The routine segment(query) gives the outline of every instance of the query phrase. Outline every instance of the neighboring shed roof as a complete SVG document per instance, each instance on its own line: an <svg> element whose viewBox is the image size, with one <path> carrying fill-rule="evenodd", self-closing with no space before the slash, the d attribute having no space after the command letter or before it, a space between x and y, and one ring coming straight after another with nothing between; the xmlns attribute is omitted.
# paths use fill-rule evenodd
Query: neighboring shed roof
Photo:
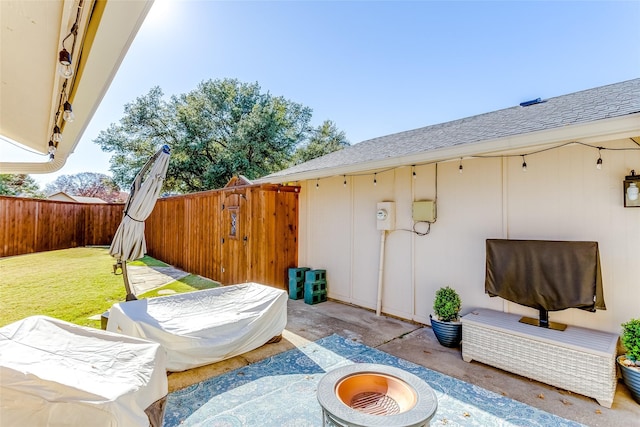
<svg viewBox="0 0 640 427"><path fill-rule="evenodd" d="M425 152L527 134L629 115L640 112L640 78L556 97L526 107L518 106L461 119L367 140L346 148L264 177L261 181L286 177L307 172L317 171L320 177L322 170L366 164L386 159L405 157Z"/></svg>
<svg viewBox="0 0 640 427"><path fill-rule="evenodd" d="M97 197L90 197L71 195L65 192L61 191L47 196L47 199L50 200L64 201L94 204L106 204L107 202Z"/></svg>

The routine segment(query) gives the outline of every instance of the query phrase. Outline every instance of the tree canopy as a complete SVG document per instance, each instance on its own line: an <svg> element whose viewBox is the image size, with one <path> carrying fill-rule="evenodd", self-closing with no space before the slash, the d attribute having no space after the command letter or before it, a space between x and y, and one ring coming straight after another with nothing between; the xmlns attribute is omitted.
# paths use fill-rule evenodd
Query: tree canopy
<svg viewBox="0 0 640 427"><path fill-rule="evenodd" d="M343 131L339 131L335 124L329 120L325 120L318 128L311 130L309 139L307 143L299 147L295 152L292 158L292 164L297 165L322 156L342 149L350 145Z"/></svg>
<svg viewBox="0 0 640 427"><path fill-rule="evenodd" d="M96 197L110 203L117 202L123 202L125 201L121 195L120 189L113 179L104 174L88 172L84 172L72 175L64 175L60 176L54 181L45 187L46 194L52 194L58 192L64 192L70 195L89 197Z"/></svg>
<svg viewBox="0 0 640 427"><path fill-rule="evenodd" d="M40 191L39 186L35 180L31 176L24 174L0 174L0 195L16 196L38 198L43 198L44 194Z"/></svg>
<svg viewBox="0 0 640 427"><path fill-rule="evenodd" d="M233 79L203 81L194 91L164 99L160 87L154 87L145 95L126 105L124 118L99 134L95 141L105 151L113 153L110 168L117 183L123 188L128 187L144 164L162 144L169 144L172 153L163 191L185 193L223 187L233 175L241 175L254 179L290 166L297 147L306 144L308 152L326 152L315 146L329 140L334 147L348 145L344 136L331 122L326 122L316 130L310 128L311 109L295 102L263 92L257 83L249 84ZM318 141L312 144L310 137ZM326 126L326 134L321 130Z"/></svg>

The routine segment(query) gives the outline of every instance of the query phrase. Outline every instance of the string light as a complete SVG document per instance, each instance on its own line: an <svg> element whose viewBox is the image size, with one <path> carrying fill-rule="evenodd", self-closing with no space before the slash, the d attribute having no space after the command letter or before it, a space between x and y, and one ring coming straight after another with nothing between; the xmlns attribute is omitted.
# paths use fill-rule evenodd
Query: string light
<svg viewBox="0 0 640 427"><path fill-rule="evenodd" d="M347 184L346 175L343 175L344 180L343 183L343 187L345 187L346 189Z"/></svg>
<svg viewBox="0 0 640 427"><path fill-rule="evenodd" d="M76 40L77 42L78 25L84 0L80 0L78 6L76 13L76 19L67 36L62 41L62 49L59 53L58 57L59 63L58 71L61 76L66 79L70 79L74 74L74 68L72 64L72 54L75 50ZM73 37L73 41L71 49L71 52L67 51L65 43L70 37Z"/></svg>
<svg viewBox="0 0 640 427"><path fill-rule="evenodd" d="M319 178L317 178L316 185L316 190L319 189Z"/></svg>
<svg viewBox="0 0 640 427"><path fill-rule="evenodd" d="M74 70L72 66L71 54L64 48L59 52L59 63L58 72L63 78L68 79L72 77L74 73ZM62 45L64 46L64 41Z"/></svg>
<svg viewBox="0 0 640 427"><path fill-rule="evenodd" d="M53 154L55 154L55 152L57 148L55 143L51 140L50 140L48 144L48 151L50 155Z"/></svg>
<svg viewBox="0 0 640 427"><path fill-rule="evenodd" d="M594 146L589 144L577 141L572 141L523 154L485 155L471 155L467 158L477 159L490 158L503 158L522 157L522 168L523 172L527 172L527 167L526 156L537 154L544 152L561 148L570 145L579 145L593 149L598 149L599 153L599 157L596 165L599 170L603 163L601 155L601 150L620 151L640 151L640 147L607 148ZM377 174L397 169L397 167L391 167L373 172L373 185L377 186ZM346 186L347 176L370 176L372 172L366 173L343 174L343 186ZM460 157L458 170L462 175L463 171L462 157ZM430 162L420 163L419 165L428 165L433 164L437 165L440 161L432 161ZM415 167L418 165L412 165L412 177L416 177ZM316 188L319 188L319 178L316 178Z"/></svg>
<svg viewBox="0 0 640 427"><path fill-rule="evenodd" d="M62 137L59 126L56 123L53 130L52 141L57 144L58 143L62 141Z"/></svg>
<svg viewBox="0 0 640 427"><path fill-rule="evenodd" d="M75 21L66 37L61 42L62 48L58 54L58 73L65 79L62 85L58 107L55 114L53 131L48 145L49 159L54 160L58 144L62 141L61 124L59 120L61 112L64 121L70 123L74 121L75 117L67 95L67 86L73 87L75 83L72 79L75 73L75 68L72 60L72 56L75 52L79 26L84 0L79 0L77 8ZM73 40L70 51L67 48L65 44L71 36Z"/></svg>
<svg viewBox="0 0 640 427"><path fill-rule="evenodd" d="M70 123L74 121L75 120L75 116L72 110L72 104L67 101L64 102L64 110L63 117L65 121Z"/></svg>

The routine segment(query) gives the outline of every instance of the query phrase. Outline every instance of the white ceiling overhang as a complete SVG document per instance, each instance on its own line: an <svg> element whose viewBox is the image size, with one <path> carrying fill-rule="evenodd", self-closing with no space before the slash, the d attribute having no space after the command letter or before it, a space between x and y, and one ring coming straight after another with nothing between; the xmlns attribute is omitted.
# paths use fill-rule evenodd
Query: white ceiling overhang
<svg viewBox="0 0 640 427"><path fill-rule="evenodd" d="M47 0L37 1L1 0L0 5L0 52L0 136L43 155L43 162L7 162L2 159L2 147L9 143L0 139L0 173L50 173L60 169L74 150L114 77L123 59L154 0L83 0L80 12L76 45L72 57L75 75L67 81L67 94L75 115L74 122L64 122L61 112L57 123L61 127L63 140L59 144L53 161L47 157L49 142L60 106L61 92L65 79L57 74L58 54L75 21L80 0ZM71 52L72 37L64 45Z"/></svg>

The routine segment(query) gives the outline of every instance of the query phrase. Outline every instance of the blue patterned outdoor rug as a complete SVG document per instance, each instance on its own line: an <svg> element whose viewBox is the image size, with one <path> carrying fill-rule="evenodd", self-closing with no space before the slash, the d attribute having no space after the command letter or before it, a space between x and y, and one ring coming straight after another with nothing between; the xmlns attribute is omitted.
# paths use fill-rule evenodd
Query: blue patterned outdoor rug
<svg viewBox="0 0 640 427"><path fill-rule="evenodd" d="M435 391L438 401L438 408L430 426L533 426L537 427L558 426L574 427L583 425L562 418L465 382L431 370L337 335L333 335L301 347L296 348L172 393L168 395L164 421L164 427L179 426L315 427L322 426L322 411L316 397L316 386L325 373L341 366L354 363L374 363L388 365L403 369L425 380Z"/></svg>

